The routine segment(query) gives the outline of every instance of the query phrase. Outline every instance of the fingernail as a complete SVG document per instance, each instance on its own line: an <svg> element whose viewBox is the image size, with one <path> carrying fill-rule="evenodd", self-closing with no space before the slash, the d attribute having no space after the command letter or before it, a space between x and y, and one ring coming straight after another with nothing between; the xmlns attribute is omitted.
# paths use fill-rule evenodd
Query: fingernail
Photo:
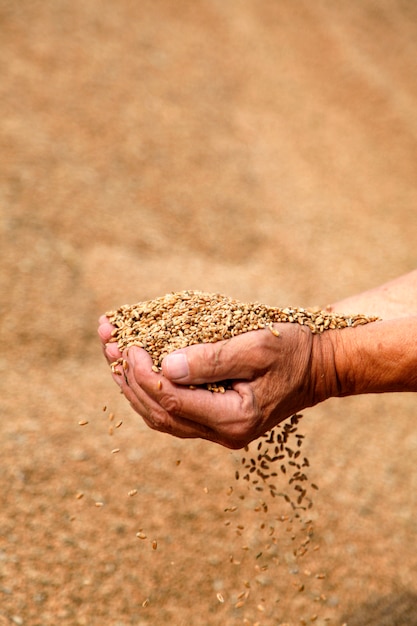
<svg viewBox="0 0 417 626"><path fill-rule="evenodd" d="M186 355L182 353L175 353L167 356L164 360L164 368L167 375L171 380L178 380L187 377L189 373L188 361Z"/></svg>

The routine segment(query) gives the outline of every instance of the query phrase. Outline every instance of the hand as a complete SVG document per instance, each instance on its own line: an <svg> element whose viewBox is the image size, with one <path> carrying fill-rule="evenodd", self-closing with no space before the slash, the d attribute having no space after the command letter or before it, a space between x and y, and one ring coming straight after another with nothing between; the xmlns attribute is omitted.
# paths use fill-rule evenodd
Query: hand
<svg viewBox="0 0 417 626"><path fill-rule="evenodd" d="M101 318L99 331L107 361L112 362L121 357L125 359L125 367L119 366L113 377L132 406L151 428L180 437L198 437L210 440L231 448L243 447L286 418L333 395L334 390L331 347L325 336L335 332L313 335L307 327L291 323L275 324L280 336L275 336L267 329L248 332L228 340L207 344L199 344L173 352L164 359L161 373L152 372L152 360L145 350L133 346L121 355L115 343L108 343L112 329L106 318ZM190 389L189 385L199 385L224 380L232 380L232 388L223 393L214 393L202 388Z"/></svg>

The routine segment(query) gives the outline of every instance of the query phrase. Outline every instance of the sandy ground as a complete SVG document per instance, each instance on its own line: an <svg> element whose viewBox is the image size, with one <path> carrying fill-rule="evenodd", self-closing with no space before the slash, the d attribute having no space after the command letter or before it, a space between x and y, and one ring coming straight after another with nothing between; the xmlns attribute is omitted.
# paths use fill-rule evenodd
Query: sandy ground
<svg viewBox="0 0 417 626"><path fill-rule="evenodd" d="M306 412L301 424L312 479L321 487L314 499L314 547L299 564L291 561L291 531L277 518L285 512L282 501L267 499L268 511L255 512L258 495L245 493L233 477L241 455L202 441L182 441L147 430L113 386L96 337L97 316L113 307L185 288L208 290L279 306L323 305L416 268L417 144L417 4L411 0L318 1L125 0L0 0L0 314L1 318L0 389L0 625L174 626L311 624L396 626L417 625L417 550L416 398L411 394L333 400ZM267 530L273 525L277 541L271 550Z"/></svg>

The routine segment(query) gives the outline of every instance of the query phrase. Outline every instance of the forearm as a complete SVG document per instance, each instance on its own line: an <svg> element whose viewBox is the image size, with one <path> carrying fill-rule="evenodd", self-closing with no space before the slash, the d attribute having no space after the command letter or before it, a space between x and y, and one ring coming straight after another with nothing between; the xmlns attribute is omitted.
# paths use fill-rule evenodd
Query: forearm
<svg viewBox="0 0 417 626"><path fill-rule="evenodd" d="M385 320L413 315L417 315L417 270L399 277L378 287L341 300L327 307L328 310L340 313L363 313L369 315L375 315Z"/></svg>
<svg viewBox="0 0 417 626"><path fill-rule="evenodd" d="M417 391L417 315L408 317L375 322L354 328L348 328L341 331L337 331L332 340L337 384L337 391L335 395L343 396L370 393Z"/></svg>

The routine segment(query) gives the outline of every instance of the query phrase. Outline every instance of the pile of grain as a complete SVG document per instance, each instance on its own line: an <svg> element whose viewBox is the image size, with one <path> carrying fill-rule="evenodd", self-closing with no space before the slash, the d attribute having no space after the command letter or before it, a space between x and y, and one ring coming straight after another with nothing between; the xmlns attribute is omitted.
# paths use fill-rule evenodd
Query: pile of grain
<svg viewBox="0 0 417 626"><path fill-rule="evenodd" d="M270 307L259 303L243 303L224 295L192 291L185 291L172 293L156 299L131 305L124 305L115 311L106 312L109 322L114 325L111 341L117 342L120 351L133 346L143 347L151 356L155 367L160 368L163 358L172 351L199 343L210 343L231 338L246 332L267 328L276 335L273 324L279 322L297 323L306 326L314 333L320 333L326 330L337 329L365 324L376 319L361 315L338 315L319 310L289 307L285 308Z"/></svg>

